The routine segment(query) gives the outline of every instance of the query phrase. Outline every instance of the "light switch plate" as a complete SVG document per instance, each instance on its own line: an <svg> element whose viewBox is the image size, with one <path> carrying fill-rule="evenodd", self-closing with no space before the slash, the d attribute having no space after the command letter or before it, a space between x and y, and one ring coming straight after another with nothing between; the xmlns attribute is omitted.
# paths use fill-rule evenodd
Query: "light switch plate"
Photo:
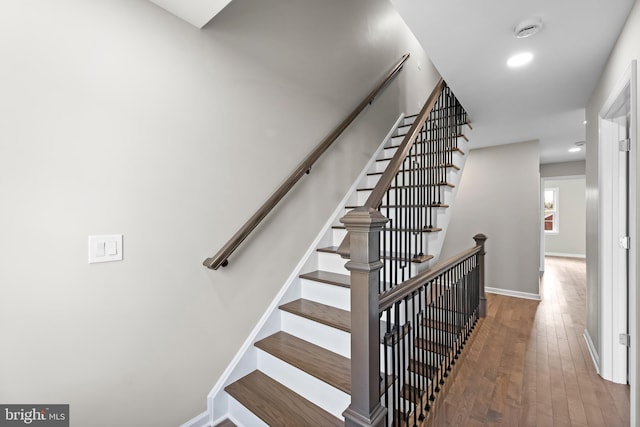
<svg viewBox="0 0 640 427"><path fill-rule="evenodd" d="M114 261L119 261L123 259L123 234L118 234L116 235L97 235L88 237L88 261L90 264Z"/></svg>

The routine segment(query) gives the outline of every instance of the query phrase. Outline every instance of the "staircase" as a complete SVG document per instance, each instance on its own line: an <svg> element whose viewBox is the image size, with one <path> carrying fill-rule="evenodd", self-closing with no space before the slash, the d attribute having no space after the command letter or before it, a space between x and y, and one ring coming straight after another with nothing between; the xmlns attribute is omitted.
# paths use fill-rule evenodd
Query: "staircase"
<svg viewBox="0 0 640 427"><path fill-rule="evenodd" d="M323 426L344 425L343 413L351 401L351 354L350 277L344 266L346 261L337 253L348 232L338 220L350 210L365 203L410 128L415 116L405 117L401 116L396 123L314 244L278 296L271 312L267 313L209 396L208 405L208 426L231 422L239 426ZM400 262L407 257L397 250L405 244L384 249L382 259L399 260L393 267L395 275L405 274L409 277L427 269L438 261L450 215L449 208L453 203L462 168L468 139L462 134L456 136L456 149L442 146L447 153L430 153L425 155L442 157L445 161L440 162L438 180L430 185L437 196L429 205L428 224L413 231L425 253L413 254L409 263ZM383 356L407 331L383 320L381 326L380 351ZM426 319L424 326L442 331L437 337L444 340L454 327L444 316L439 323ZM421 360L412 360L408 369L430 378L436 368ZM394 416L389 415L390 424L403 425L410 413L409 404L393 409ZM405 383L402 387L403 399L414 403L424 396L424 391ZM448 352L439 343L424 340L416 344L432 353ZM382 213L393 217L395 199L390 197L379 207ZM382 396L395 379L381 372L380 391ZM393 234L396 230L390 225L383 233ZM414 184L407 182L395 186L407 188ZM416 162L410 168L428 168Z"/></svg>

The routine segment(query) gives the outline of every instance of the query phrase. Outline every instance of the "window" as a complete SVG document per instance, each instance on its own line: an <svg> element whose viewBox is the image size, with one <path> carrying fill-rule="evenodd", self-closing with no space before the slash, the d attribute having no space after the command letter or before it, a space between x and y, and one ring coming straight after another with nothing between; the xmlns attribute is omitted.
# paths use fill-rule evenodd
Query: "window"
<svg viewBox="0 0 640 427"><path fill-rule="evenodd" d="M545 233L559 233L558 224L558 188L546 188L544 192L544 229Z"/></svg>

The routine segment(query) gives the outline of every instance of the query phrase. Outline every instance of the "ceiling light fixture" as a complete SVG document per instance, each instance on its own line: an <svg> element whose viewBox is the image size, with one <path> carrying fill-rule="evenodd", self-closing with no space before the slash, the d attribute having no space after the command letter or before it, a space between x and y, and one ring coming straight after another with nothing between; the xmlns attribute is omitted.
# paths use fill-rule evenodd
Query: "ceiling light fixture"
<svg viewBox="0 0 640 427"><path fill-rule="evenodd" d="M586 145L585 144L585 141L574 142L575 147L570 148L568 151L572 153L579 152L582 150L582 146Z"/></svg>
<svg viewBox="0 0 640 427"><path fill-rule="evenodd" d="M539 32L542 27L542 21L537 18L532 18L534 19L529 19L522 22L516 26L514 30L514 34L516 38L525 38L530 37L534 35Z"/></svg>
<svg viewBox="0 0 640 427"><path fill-rule="evenodd" d="M522 66L528 64L533 58L533 54L530 52L524 52L512 56L508 59L507 64L509 67L514 68Z"/></svg>

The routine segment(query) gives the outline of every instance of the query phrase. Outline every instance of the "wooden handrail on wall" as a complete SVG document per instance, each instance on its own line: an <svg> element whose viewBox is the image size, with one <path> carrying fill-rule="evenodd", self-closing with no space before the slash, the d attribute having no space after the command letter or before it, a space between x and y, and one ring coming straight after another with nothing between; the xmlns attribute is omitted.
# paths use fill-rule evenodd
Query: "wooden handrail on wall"
<svg viewBox="0 0 640 427"><path fill-rule="evenodd" d="M207 267L215 270L228 264L228 258L300 179L309 172L314 164L320 157L339 137L355 119L397 75L410 55L406 53L400 60L385 76L382 80L344 120L304 159L277 190L267 200L213 257L208 258L202 263Z"/></svg>
<svg viewBox="0 0 640 427"><path fill-rule="evenodd" d="M441 78L435 86L417 117L415 119L409 130L372 192L363 206L367 208L378 209L385 194L391 185L395 176L397 175L406 157L415 143L419 134L435 105L445 86L445 81ZM349 258L350 235L348 232L337 251L343 258Z"/></svg>

